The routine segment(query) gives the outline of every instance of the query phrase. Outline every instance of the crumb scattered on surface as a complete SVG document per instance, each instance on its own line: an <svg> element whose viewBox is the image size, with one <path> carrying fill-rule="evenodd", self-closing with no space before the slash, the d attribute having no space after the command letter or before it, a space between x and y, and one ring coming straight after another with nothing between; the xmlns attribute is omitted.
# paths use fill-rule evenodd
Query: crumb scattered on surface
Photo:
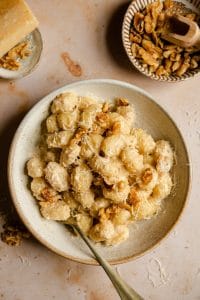
<svg viewBox="0 0 200 300"><path fill-rule="evenodd" d="M80 77L82 74L82 69L80 65L76 62L72 60L67 52L65 52L61 54L61 58L62 58L69 71L72 75L76 77Z"/></svg>
<svg viewBox="0 0 200 300"><path fill-rule="evenodd" d="M19 44L10 50L1 58L0 59L0 67L10 70L15 71L19 69L21 65L20 59L21 60L22 60L30 56L31 52L30 50L28 41L26 41Z"/></svg>
<svg viewBox="0 0 200 300"><path fill-rule="evenodd" d="M3 231L1 234L1 240L10 246L18 246L20 245L23 238L30 238L31 235L23 225L19 224L15 224L5 223L3 226Z"/></svg>

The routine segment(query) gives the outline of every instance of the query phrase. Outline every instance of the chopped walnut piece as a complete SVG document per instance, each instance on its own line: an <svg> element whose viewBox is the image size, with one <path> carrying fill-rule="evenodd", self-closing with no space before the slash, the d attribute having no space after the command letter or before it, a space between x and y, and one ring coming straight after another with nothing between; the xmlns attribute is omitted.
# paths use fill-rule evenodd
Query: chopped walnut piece
<svg viewBox="0 0 200 300"><path fill-rule="evenodd" d="M120 106L128 106L129 105L129 101L127 99L123 98L118 98L117 101L117 105Z"/></svg>
<svg viewBox="0 0 200 300"><path fill-rule="evenodd" d="M100 127L105 129L109 127L109 118L108 114L104 112L99 112L101 113L97 113L96 118L97 123L101 126Z"/></svg>
<svg viewBox="0 0 200 300"><path fill-rule="evenodd" d="M133 23L136 30L140 33L142 33L144 29L144 15L142 13L136 12L134 16L134 20Z"/></svg>
<svg viewBox="0 0 200 300"><path fill-rule="evenodd" d="M3 225L3 227L4 231L1 234L1 240L10 246L19 246L23 238L30 238L31 234L27 231L25 227L19 224L15 224L9 225L11 224L7 223Z"/></svg>
<svg viewBox="0 0 200 300"><path fill-rule="evenodd" d="M13 71L18 70L21 65L19 60L28 57L31 53L31 51L29 49L29 44L27 41L19 44L10 50L1 58L0 59L0 67L2 67L6 69L11 70Z"/></svg>
<svg viewBox="0 0 200 300"><path fill-rule="evenodd" d="M147 184L152 180L153 176L152 172L150 168L147 168L142 175L142 181L146 184Z"/></svg>
<svg viewBox="0 0 200 300"><path fill-rule="evenodd" d="M136 206L139 201L137 197L137 193L135 188L132 188L129 195L128 202L130 204L134 206Z"/></svg>
<svg viewBox="0 0 200 300"><path fill-rule="evenodd" d="M61 197L54 189L50 188L46 187L48 188L44 188L41 193L42 198L46 201L50 202L54 202L60 199L61 199Z"/></svg>
<svg viewBox="0 0 200 300"><path fill-rule="evenodd" d="M107 103L104 103L102 109L103 113L107 113L109 110L109 103L105 102Z"/></svg>

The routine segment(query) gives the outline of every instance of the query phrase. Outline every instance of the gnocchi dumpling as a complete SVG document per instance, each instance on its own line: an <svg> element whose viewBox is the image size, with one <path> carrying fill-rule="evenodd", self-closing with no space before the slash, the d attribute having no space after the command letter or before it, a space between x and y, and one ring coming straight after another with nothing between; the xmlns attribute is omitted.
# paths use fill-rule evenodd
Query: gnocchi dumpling
<svg viewBox="0 0 200 300"><path fill-rule="evenodd" d="M82 163L81 164L75 167L72 172L71 177L71 184L74 190L78 192L83 191L87 191L90 187L92 183L93 177L92 173L90 169L86 164Z"/></svg>
<svg viewBox="0 0 200 300"><path fill-rule="evenodd" d="M42 177L44 173L44 169L45 163L41 159L37 157L34 157L30 159L27 163L27 167L28 175L33 178L38 177Z"/></svg>
<svg viewBox="0 0 200 300"><path fill-rule="evenodd" d="M133 106L129 105L127 106L118 106L116 112L123 116L126 120L127 124L132 128L135 120L135 112Z"/></svg>
<svg viewBox="0 0 200 300"><path fill-rule="evenodd" d="M51 111L53 114L63 112L73 111L76 107L78 104L78 98L76 94L68 92L60 94L56 97L51 106Z"/></svg>
<svg viewBox="0 0 200 300"><path fill-rule="evenodd" d="M157 199L161 199L161 200L165 198L170 194L172 188L173 182L172 184L172 179L169 173L162 173L159 177L158 182L155 186L153 190L153 197L155 197Z"/></svg>
<svg viewBox="0 0 200 300"><path fill-rule="evenodd" d="M95 196L93 191L90 189L82 191L75 192L74 194L73 194L76 201L79 202L82 206L84 208L90 209L94 202L94 196Z"/></svg>
<svg viewBox="0 0 200 300"><path fill-rule="evenodd" d="M129 230L127 226L125 225L118 225L116 226L115 227L115 232L114 237L110 238L111 239L106 240L106 245L110 246L119 244L123 242L129 238Z"/></svg>
<svg viewBox="0 0 200 300"><path fill-rule="evenodd" d="M126 168L130 173L131 174L135 174L142 171L144 166L143 161L143 155L139 154L137 150L134 148L129 147L125 147L122 151L120 155L120 157L123 163Z"/></svg>
<svg viewBox="0 0 200 300"><path fill-rule="evenodd" d="M57 122L57 118L56 114L51 114L46 120L46 122L47 132L50 133L58 132L59 130L58 124Z"/></svg>
<svg viewBox="0 0 200 300"><path fill-rule="evenodd" d="M81 157L86 159L91 158L94 154L98 154L99 153L101 144L103 140L103 138L101 135L92 133L88 135L85 135L82 140L81 150L80 155L81 153Z"/></svg>
<svg viewBox="0 0 200 300"><path fill-rule="evenodd" d="M49 148L61 148L67 145L69 142L73 134L69 131L58 131L60 132L51 133L53 134L48 134L47 137L46 141Z"/></svg>
<svg viewBox="0 0 200 300"><path fill-rule="evenodd" d="M69 187L68 181L68 177L69 177L67 172L66 169L59 164L55 162L49 162L44 170L45 176L45 178L50 185L58 192L67 191Z"/></svg>
<svg viewBox="0 0 200 300"><path fill-rule="evenodd" d="M87 130L92 129L94 121L95 121L97 113L102 111L102 105L100 104L93 104L89 106L82 112L80 119L79 126Z"/></svg>
<svg viewBox="0 0 200 300"><path fill-rule="evenodd" d="M88 232L91 228L93 224L93 218L88 214L84 213L80 213L76 215L76 222L78 226L84 233L88 233Z"/></svg>
<svg viewBox="0 0 200 300"><path fill-rule="evenodd" d="M65 112L61 112L57 114L57 121L58 125L61 130L67 130L75 128L79 119L79 112L76 108L75 110L71 112L72 111Z"/></svg>
<svg viewBox="0 0 200 300"><path fill-rule="evenodd" d="M119 208L114 216L113 215L112 221L114 225L127 225L130 221L131 215L130 211L129 211L125 209Z"/></svg>
<svg viewBox="0 0 200 300"><path fill-rule="evenodd" d="M117 156L119 155L121 151L124 147L126 143L125 137L126 136L118 134L120 135L113 135L106 137L103 141L101 145L101 150L104 154L106 156L110 157Z"/></svg>
<svg viewBox="0 0 200 300"><path fill-rule="evenodd" d="M46 181L45 182L44 178L36 177L31 181L31 190L34 196L37 200L42 200L42 196L41 194L44 189L48 187L48 185Z"/></svg>
<svg viewBox="0 0 200 300"><path fill-rule="evenodd" d="M60 201L50 203L48 202L40 202L40 207L41 213L43 216L45 218L49 220L66 221L70 216L70 208L64 201L60 200Z"/></svg>
<svg viewBox="0 0 200 300"><path fill-rule="evenodd" d="M121 181L126 181L128 176L128 172L125 169L122 163L119 159L115 158L114 159L103 157L96 155L94 155L89 161L91 168L102 176L104 180L108 185L112 185Z"/></svg>
<svg viewBox="0 0 200 300"><path fill-rule="evenodd" d="M118 113L116 112L110 112L112 113L108 113L110 128L111 134L129 134L131 129L130 125L128 123L124 117Z"/></svg>
<svg viewBox="0 0 200 300"><path fill-rule="evenodd" d="M80 96L79 98L78 107L80 111L82 111L89 107L89 106L97 103L96 100L93 99L89 97Z"/></svg>
<svg viewBox="0 0 200 300"><path fill-rule="evenodd" d="M67 167L74 163L75 163L79 156L81 149L81 148L78 144L74 143L68 147L63 148L63 149L60 156L60 164L65 167Z"/></svg>
<svg viewBox="0 0 200 300"><path fill-rule="evenodd" d="M160 140L156 142L156 146L155 148L154 155L156 162L156 168L158 171L159 172L169 172L172 167L173 163L174 156L173 151L168 141Z"/></svg>
<svg viewBox="0 0 200 300"><path fill-rule="evenodd" d="M140 154L152 153L154 151L156 144L151 135L147 133L142 129L141 128L137 128L133 130L132 134L136 137L137 141L137 146L136 146Z"/></svg>
<svg viewBox="0 0 200 300"><path fill-rule="evenodd" d="M158 174L155 168L150 165L145 165L142 173L136 180L140 188L148 190L153 190L153 189L156 185L158 181Z"/></svg>
<svg viewBox="0 0 200 300"><path fill-rule="evenodd" d="M151 198L147 199L149 200L146 200L138 202L137 203L133 208L133 215L135 219L136 220L149 219L158 213L161 207L160 206L160 202L158 201L151 201Z"/></svg>
<svg viewBox="0 0 200 300"><path fill-rule="evenodd" d="M62 197L63 201L67 203L69 206L71 210L76 209L78 208L80 204L76 201L74 197L71 195L70 194L68 191L66 191L62 193Z"/></svg>
<svg viewBox="0 0 200 300"><path fill-rule="evenodd" d="M110 203L110 200L107 199L102 197L98 197L100 198L96 198L92 205L90 209L90 213L93 217L97 217L100 209L102 208L106 208L109 207Z"/></svg>
<svg viewBox="0 0 200 300"><path fill-rule="evenodd" d="M109 199L112 200L113 203L118 203L125 202L128 197L130 191L130 187L128 183L128 181L121 181L119 182L111 187L112 188L108 188L104 187L103 189L103 193L104 197Z"/></svg>
<svg viewBox="0 0 200 300"><path fill-rule="evenodd" d="M106 222L100 223L99 223L93 226L89 232L89 234L90 238L96 242L103 242L112 239L115 235L115 229L113 223L109 220L104 221Z"/></svg>

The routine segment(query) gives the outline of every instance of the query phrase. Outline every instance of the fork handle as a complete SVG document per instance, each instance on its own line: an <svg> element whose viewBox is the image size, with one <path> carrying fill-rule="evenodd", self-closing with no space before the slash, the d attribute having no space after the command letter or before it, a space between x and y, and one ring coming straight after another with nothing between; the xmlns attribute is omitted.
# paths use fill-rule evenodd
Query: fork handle
<svg viewBox="0 0 200 300"><path fill-rule="evenodd" d="M144 300L141 296L128 285L117 273L110 265L99 253L93 246L90 241L86 236L80 229L79 227L73 225L74 230L80 235L90 249L94 255L96 259L103 268L112 282L116 289L119 295L122 300Z"/></svg>

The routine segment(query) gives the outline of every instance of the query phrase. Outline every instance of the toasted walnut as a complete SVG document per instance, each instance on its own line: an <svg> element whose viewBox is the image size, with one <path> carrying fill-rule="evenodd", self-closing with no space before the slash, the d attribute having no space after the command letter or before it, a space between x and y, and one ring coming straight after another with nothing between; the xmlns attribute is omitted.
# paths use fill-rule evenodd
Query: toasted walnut
<svg viewBox="0 0 200 300"><path fill-rule="evenodd" d="M142 175L142 177L141 178L144 183L147 184L151 181L153 177L152 170L149 168L147 168Z"/></svg>
<svg viewBox="0 0 200 300"><path fill-rule="evenodd" d="M183 63L176 72L176 75L181 76L189 69L190 65L187 61L184 61Z"/></svg>
<svg viewBox="0 0 200 300"><path fill-rule="evenodd" d="M119 106L128 106L129 105L129 101L127 99L123 98L118 98L116 102L118 103L115 103Z"/></svg>
<svg viewBox="0 0 200 300"><path fill-rule="evenodd" d="M134 16L134 21L133 21L135 29L140 33L142 33L144 29L144 15L142 13L136 12Z"/></svg>
<svg viewBox="0 0 200 300"><path fill-rule="evenodd" d="M106 212L105 208L100 208L98 215L101 223L102 223L109 219L109 214L107 213Z"/></svg>
<svg viewBox="0 0 200 300"><path fill-rule="evenodd" d="M148 68L149 72L154 73L155 73L155 72L158 68L158 66L149 66L149 70Z"/></svg>
<svg viewBox="0 0 200 300"><path fill-rule="evenodd" d="M103 123L107 121L108 119L108 115L104 112L99 112L101 113L97 113L96 118L96 120L100 122L101 123Z"/></svg>
<svg viewBox="0 0 200 300"><path fill-rule="evenodd" d="M134 188L132 188L129 195L128 202L130 204L134 206L136 206L139 201L137 196L136 189Z"/></svg>
<svg viewBox="0 0 200 300"><path fill-rule="evenodd" d="M87 134L87 130L82 128L78 128L75 133L74 137L70 140L69 146L73 146L74 144L78 144L84 136L85 135Z"/></svg>
<svg viewBox="0 0 200 300"><path fill-rule="evenodd" d="M176 53L175 52L170 55L170 60L173 62L180 61L181 59L181 54L177 53Z"/></svg>
<svg viewBox="0 0 200 300"><path fill-rule="evenodd" d="M139 49L139 54L143 60L144 62L145 63L149 65L151 65L156 67L160 64L159 63L156 59L153 58L151 54L142 48Z"/></svg>
<svg viewBox="0 0 200 300"><path fill-rule="evenodd" d="M159 38L157 33L154 31L152 33L152 39L156 46L158 46L162 49L164 46L164 45L163 41ZM146 39L146 36L143 37ZM162 51L161 52L162 54Z"/></svg>
<svg viewBox="0 0 200 300"><path fill-rule="evenodd" d="M13 48L0 59L0 67L11 70L13 71L18 70L21 65L22 64L18 61L27 57L31 54L31 52L29 48L29 44L28 41L27 41L19 44Z"/></svg>
<svg viewBox="0 0 200 300"><path fill-rule="evenodd" d="M164 9L166 9L166 10L173 7L173 0L165 0L163 4L164 4Z"/></svg>
<svg viewBox="0 0 200 300"><path fill-rule="evenodd" d="M43 200L50 202L59 201L57 200L61 199L61 195L60 195L53 189L49 187L44 188L41 192L42 201Z"/></svg>
<svg viewBox="0 0 200 300"><path fill-rule="evenodd" d="M131 49L133 57L137 57L138 55L139 46L135 43L133 43L131 47Z"/></svg>
<svg viewBox="0 0 200 300"><path fill-rule="evenodd" d="M182 60L174 62L171 68L172 72L174 72L179 69L182 63Z"/></svg>
<svg viewBox="0 0 200 300"><path fill-rule="evenodd" d="M20 245L23 238L28 238L32 235L26 230L26 228L20 224L11 224L7 223L3 225L3 227L4 231L1 234L1 240L10 246L18 246Z"/></svg>
<svg viewBox="0 0 200 300"><path fill-rule="evenodd" d="M103 113L107 113L109 110L109 103L105 102L107 103L104 103L102 109Z"/></svg>
<svg viewBox="0 0 200 300"><path fill-rule="evenodd" d="M198 67L198 63L195 59L194 56L191 60L190 64L190 68L193 69L197 68Z"/></svg>
<svg viewBox="0 0 200 300"><path fill-rule="evenodd" d="M150 15L146 15L144 19L145 25L144 25L146 33L149 34L153 32L155 28L155 24L152 19Z"/></svg>
<svg viewBox="0 0 200 300"><path fill-rule="evenodd" d="M143 38L142 43L143 48L151 54L153 58L157 59L157 58L161 57L162 53L162 50L158 47L155 45L154 44L152 41L149 41L144 39Z"/></svg>
<svg viewBox="0 0 200 300"><path fill-rule="evenodd" d="M171 54L175 53L175 51L174 53L175 49L169 49L171 50L167 50L163 52L163 56L164 58L168 58L172 55Z"/></svg>
<svg viewBox="0 0 200 300"><path fill-rule="evenodd" d="M132 30L132 32L131 32L129 37L130 41L136 43L140 44L142 40L142 36L136 32Z"/></svg>
<svg viewBox="0 0 200 300"><path fill-rule="evenodd" d="M171 72L171 68L173 63L171 60L167 59L165 59L164 64L165 69L167 73L170 73Z"/></svg>
<svg viewBox="0 0 200 300"><path fill-rule="evenodd" d="M163 8L163 3L160 1L156 1L148 5L147 10L148 13L148 10L151 15L153 20L156 21L161 12Z"/></svg>
<svg viewBox="0 0 200 300"><path fill-rule="evenodd" d="M163 65L159 66L155 73L156 73L156 75L160 76L168 74L167 73L167 72Z"/></svg>

